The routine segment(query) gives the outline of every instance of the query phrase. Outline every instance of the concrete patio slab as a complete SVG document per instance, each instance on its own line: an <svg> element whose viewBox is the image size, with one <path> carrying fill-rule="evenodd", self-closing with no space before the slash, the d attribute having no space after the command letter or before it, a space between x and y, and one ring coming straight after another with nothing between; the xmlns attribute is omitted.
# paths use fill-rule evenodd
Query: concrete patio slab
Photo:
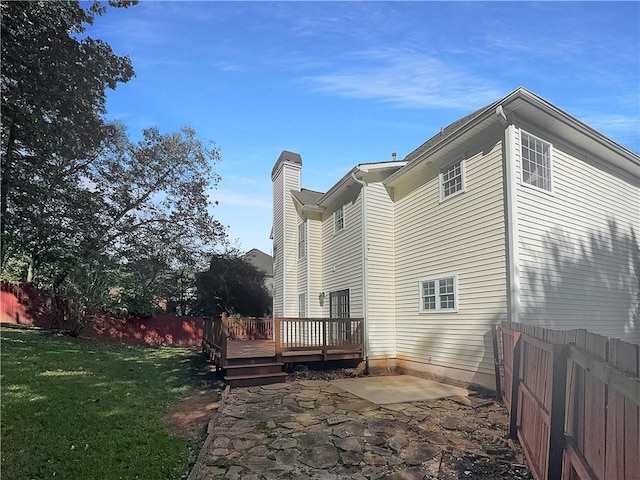
<svg viewBox="0 0 640 480"><path fill-rule="evenodd" d="M377 405L385 405L421 401L427 401L454 396L468 396L468 390L463 388L453 386L422 378L409 375L392 375L390 376L375 376L355 378L348 378L331 381L331 384Z"/></svg>

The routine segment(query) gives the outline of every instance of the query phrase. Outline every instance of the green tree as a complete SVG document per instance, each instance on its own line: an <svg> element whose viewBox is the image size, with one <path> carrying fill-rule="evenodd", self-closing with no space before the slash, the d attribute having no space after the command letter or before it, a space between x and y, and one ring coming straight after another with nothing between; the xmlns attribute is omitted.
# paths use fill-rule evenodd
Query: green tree
<svg viewBox="0 0 640 480"><path fill-rule="evenodd" d="M213 256L208 270L199 274L196 281L197 289L198 308L201 313L208 316L217 315L222 312L250 316L262 316L271 312L271 298L264 284L265 273L239 256L236 251L223 254L218 254Z"/></svg>
<svg viewBox="0 0 640 480"><path fill-rule="evenodd" d="M86 10L76 1L12 1L1 3L1 94L2 106L1 139L0 231L5 254L7 242L11 242L14 228L22 219L15 212L29 210L33 200L43 202L56 201L33 189L42 179L54 174L73 175L97 154L101 143L112 129L103 119L106 101L105 90L133 78L134 72L129 58L116 55L108 44L83 34L87 25L91 25L97 15L105 14L106 8L96 0ZM110 2L114 6L130 6L135 1Z"/></svg>
<svg viewBox="0 0 640 480"><path fill-rule="evenodd" d="M179 132L163 134L153 127L143 131L141 140L132 143L122 125L105 122L105 90L130 79L134 74L129 58L117 56L106 43L90 38L84 29L107 10L97 1L84 8L76 1L43 1L39 2L2 2L2 152L2 278L17 281L27 281L67 298L66 307L61 309L61 322L73 331L81 328L97 308L126 313L152 313L161 299L178 299L182 310L187 310L197 271L203 270L216 247L227 242L224 228L211 215L210 189L220 181L211 166L220 159L216 145L203 143L192 129L184 128ZM108 2L113 6L128 6L137 2L124 0Z"/></svg>

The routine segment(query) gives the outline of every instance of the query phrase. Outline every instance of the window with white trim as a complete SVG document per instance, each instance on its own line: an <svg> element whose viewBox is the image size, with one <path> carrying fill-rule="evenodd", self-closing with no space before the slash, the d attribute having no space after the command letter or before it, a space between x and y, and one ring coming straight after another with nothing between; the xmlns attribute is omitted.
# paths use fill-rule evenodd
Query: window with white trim
<svg viewBox="0 0 640 480"><path fill-rule="evenodd" d="M344 205L341 205L334 213L334 232L337 232L343 229L344 229Z"/></svg>
<svg viewBox="0 0 640 480"><path fill-rule="evenodd" d="M453 312L457 311L457 275L438 278L431 278L420 281L420 313L439 312Z"/></svg>
<svg viewBox="0 0 640 480"><path fill-rule="evenodd" d="M298 225L298 258L300 259L306 257L306 248L307 226L307 220Z"/></svg>
<svg viewBox="0 0 640 480"><path fill-rule="evenodd" d="M299 297L299 313L298 317L301 318L306 318L306 295L305 293L301 293L298 297Z"/></svg>
<svg viewBox="0 0 640 480"><path fill-rule="evenodd" d="M448 166L441 171L439 176L440 194L440 201L464 192L465 188L465 161L463 159Z"/></svg>
<svg viewBox="0 0 640 480"><path fill-rule="evenodd" d="M527 184L547 191L551 191L551 144L521 130L521 149L522 181Z"/></svg>

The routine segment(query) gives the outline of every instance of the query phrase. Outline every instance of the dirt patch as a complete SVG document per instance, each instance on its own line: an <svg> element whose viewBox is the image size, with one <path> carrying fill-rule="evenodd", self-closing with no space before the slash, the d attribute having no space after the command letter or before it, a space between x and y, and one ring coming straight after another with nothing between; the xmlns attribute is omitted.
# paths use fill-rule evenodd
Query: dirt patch
<svg viewBox="0 0 640 480"><path fill-rule="evenodd" d="M187 397L180 401L168 415L163 420L166 429L170 434L185 437L197 437L203 434L209 421L217 411L222 392L218 389L203 389L197 391L194 395Z"/></svg>

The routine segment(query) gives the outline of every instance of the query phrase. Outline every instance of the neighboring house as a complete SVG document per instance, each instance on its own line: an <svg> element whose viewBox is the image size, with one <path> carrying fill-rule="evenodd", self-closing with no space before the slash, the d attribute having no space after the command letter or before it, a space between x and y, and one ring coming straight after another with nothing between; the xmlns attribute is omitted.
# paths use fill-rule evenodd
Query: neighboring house
<svg viewBox="0 0 640 480"><path fill-rule="evenodd" d="M637 235L640 230L640 157L526 89L520 88L498 101L448 126L401 161L362 164L353 168L325 194L301 188L302 159L299 154L283 151L273 168L274 316L305 317L365 317L365 356L372 366L392 365L470 383L494 386L490 325L509 320L558 329L581 328L640 344L640 322L638 308L640 264Z"/></svg>
<svg viewBox="0 0 640 480"><path fill-rule="evenodd" d="M243 254L242 258L244 259L260 270L265 273L265 278L264 283L270 295L273 296L273 260L271 256L255 248Z"/></svg>

